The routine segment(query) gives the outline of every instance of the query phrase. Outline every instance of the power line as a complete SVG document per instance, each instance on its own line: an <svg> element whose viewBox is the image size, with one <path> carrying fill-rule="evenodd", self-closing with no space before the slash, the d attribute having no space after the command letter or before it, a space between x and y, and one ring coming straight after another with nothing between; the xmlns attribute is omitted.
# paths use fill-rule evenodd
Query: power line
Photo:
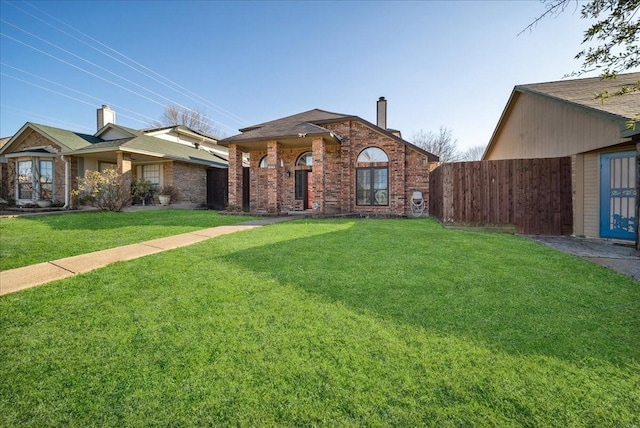
<svg viewBox="0 0 640 428"><path fill-rule="evenodd" d="M146 96L135 91L110 80L96 74L90 71L69 62L54 55L42 50L22 41L1 32L0 36L5 37L32 49L58 61L92 76L108 83L131 93L163 107L166 106L160 102ZM235 132L234 129L226 125L218 124L209 119L214 125L218 125L230 129ZM189 110L191 110L179 104L178 105ZM171 100L165 97L161 96L164 99Z"/></svg>
<svg viewBox="0 0 640 428"><path fill-rule="evenodd" d="M146 91L157 97L165 100L171 103L173 100L149 89L101 66L78 55L42 38L2 19L0 21L13 27L59 50L91 65L134 86ZM178 106L195 114L195 111L179 103ZM217 126L227 126L225 125L219 124L209 118L209 120ZM105 79L102 79L114 85L115 83ZM77 68L79 69L86 72L83 68ZM52 55L49 55L57 59L60 59ZM118 87L124 88L122 85ZM26 45L31 47L30 45L24 44ZM92 74L96 76L98 75Z"/></svg>
<svg viewBox="0 0 640 428"><path fill-rule="evenodd" d="M76 98L64 93L56 91L34 83L19 78L5 73L0 71L0 75L10 78L15 80L38 88L55 94L61 96L68 98L77 102L91 106L95 108L95 104ZM123 114L122 114L121 116L140 123L146 123L140 120Z"/></svg>
<svg viewBox="0 0 640 428"><path fill-rule="evenodd" d="M99 98L78 90L27 71L3 62L0 62L0 65L11 68L15 70L52 84L63 88L70 91L77 93L86 97L92 99L96 100L97 104L104 104L105 100L103 98ZM147 123L152 123L155 119L132 110L126 108L110 101L106 99L106 103L112 106L117 108L120 115L122 111L126 111L133 114L141 117L147 120ZM140 120L135 119L129 116L121 115L141 123L145 123Z"/></svg>
<svg viewBox="0 0 640 428"><path fill-rule="evenodd" d="M93 46L61 29L13 4L11 6L76 40L112 59L153 80L174 91L195 101L194 97L198 98L202 102L217 111L242 124L250 124L246 120L211 102L198 94L187 89L168 78L154 71L129 57L81 31L50 14L27 2L25 4L78 33L92 41L104 47L129 61L139 67L150 72L175 86L173 87L138 69ZM232 127L224 126L235 131Z"/></svg>
<svg viewBox="0 0 640 428"><path fill-rule="evenodd" d="M0 106L4 112L8 110L12 110L23 114L27 117L39 117L46 120L50 123L58 123L65 126L73 127L76 129L85 130L89 130L90 133L92 129L83 125L79 125L74 123L63 121L59 119L33 112L17 108L18 107L10 106L5 104L1 104Z"/></svg>

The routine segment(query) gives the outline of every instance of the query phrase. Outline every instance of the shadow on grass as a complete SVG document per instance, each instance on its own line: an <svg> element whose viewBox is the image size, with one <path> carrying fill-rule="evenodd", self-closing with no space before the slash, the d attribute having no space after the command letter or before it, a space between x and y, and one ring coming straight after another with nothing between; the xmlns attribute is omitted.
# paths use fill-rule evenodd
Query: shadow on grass
<svg viewBox="0 0 640 428"><path fill-rule="evenodd" d="M446 230L431 220L364 220L354 222L350 228L337 232L288 240L238 251L224 256L225 260L238 264L255 273L267 274L283 284L290 284L306 291L378 316L422 327L440 334L464 336L514 354L544 355L574 362L584 362L590 359L605 360L615 364L636 364L640 357L640 287L630 279L577 258L535 244L516 236ZM309 221L308 230L313 230L314 223Z"/></svg>
<svg viewBox="0 0 640 428"><path fill-rule="evenodd" d="M252 220L255 217L250 217L226 215L221 215L212 210L169 209L171 210L162 210L122 212L95 211L87 212L72 212L43 216L26 216L21 219L38 223L46 226L53 230L90 230L113 229L135 226L155 226L178 227L206 228Z"/></svg>

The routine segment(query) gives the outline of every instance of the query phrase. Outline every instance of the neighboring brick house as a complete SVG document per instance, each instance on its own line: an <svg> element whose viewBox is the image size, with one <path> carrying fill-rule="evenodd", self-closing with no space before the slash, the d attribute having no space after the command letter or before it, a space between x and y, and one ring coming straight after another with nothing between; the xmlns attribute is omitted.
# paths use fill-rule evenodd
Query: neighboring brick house
<svg viewBox="0 0 640 428"><path fill-rule="evenodd" d="M108 122L115 120L115 113L104 105L98 112L98 130L94 136L28 122L0 150L0 155L7 159L7 183L12 191L16 205L27 205L42 200L67 207L71 204L70 192L77 187L77 177L83 177L86 171L101 171L112 167L124 175L124 187L130 189L132 183L142 179L149 180L155 187L172 186L177 190L177 199L171 202L201 205L207 204L207 171L211 169L227 169L226 149L217 145L215 139L182 126L175 126L138 131Z"/></svg>
<svg viewBox="0 0 640 428"><path fill-rule="evenodd" d="M402 139L399 132L386 128L386 101L382 96L378 101L378 126L356 116L334 113L316 109L242 129L240 134L222 140L218 143L229 148L229 204L232 209L243 207L243 192L246 176L243 172L243 155L249 153L249 211L255 213L262 212L276 214L305 211L320 215L347 214L357 213L361 214L402 216L410 213L410 199L415 191L422 192L424 199L428 199L429 173L437 164L438 157Z"/></svg>

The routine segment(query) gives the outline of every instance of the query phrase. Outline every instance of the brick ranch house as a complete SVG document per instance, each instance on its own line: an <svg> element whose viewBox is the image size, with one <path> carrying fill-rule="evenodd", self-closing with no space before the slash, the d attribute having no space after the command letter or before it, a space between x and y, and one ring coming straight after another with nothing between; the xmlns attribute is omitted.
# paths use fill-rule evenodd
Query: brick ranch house
<svg viewBox="0 0 640 428"><path fill-rule="evenodd" d="M28 122L0 149L0 157L6 159L4 182L17 206L30 205L42 200L68 208L71 204L71 191L77 188L77 177L83 177L86 171L102 171L112 167L125 176L123 186L129 190L132 184L142 179L150 181L155 187L172 186L177 190L177 200L171 202L206 205L208 193L207 182L212 170L227 172L227 149L218 145L215 139L182 126L174 126L142 130L135 130L115 124L115 112L104 106L97 110L97 133L90 135ZM217 205L225 205L227 200L220 200ZM226 199L226 194L219 198Z"/></svg>
<svg viewBox="0 0 640 428"><path fill-rule="evenodd" d="M386 128L386 100L382 96L377 103L377 126L357 116L335 113L316 109L241 129L240 134L221 140L219 144L228 148L229 157L228 194L230 209L248 208L249 212L278 214L290 212L309 212L316 215L357 214L403 216L410 212L410 199L415 191L420 191L426 201L429 193L429 173L437 165L438 157L402 139L399 131ZM243 191L247 179L249 183L248 207L243 202ZM243 172L243 156L249 155L249 176Z"/></svg>

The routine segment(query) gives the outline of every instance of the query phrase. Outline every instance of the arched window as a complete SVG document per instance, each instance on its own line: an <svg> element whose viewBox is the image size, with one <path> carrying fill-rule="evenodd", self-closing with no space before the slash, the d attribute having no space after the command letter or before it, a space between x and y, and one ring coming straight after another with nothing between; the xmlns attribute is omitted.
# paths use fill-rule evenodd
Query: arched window
<svg viewBox="0 0 640 428"><path fill-rule="evenodd" d="M384 151L376 147L370 147L363 150L358 156L356 170L356 204L362 206L387 206L389 202L388 161L388 156Z"/></svg>
<svg viewBox="0 0 640 428"><path fill-rule="evenodd" d="M313 164L313 157L312 152L305 152L299 156L296 162L296 166L312 166Z"/></svg>
<svg viewBox="0 0 640 428"><path fill-rule="evenodd" d="M357 159L357 163L371 163L384 162L388 162L388 157L383 150L376 147L370 147L363 150L359 155Z"/></svg>
<svg viewBox="0 0 640 428"><path fill-rule="evenodd" d="M267 157L266 155L262 157L259 162L259 168L266 168L267 166Z"/></svg>

